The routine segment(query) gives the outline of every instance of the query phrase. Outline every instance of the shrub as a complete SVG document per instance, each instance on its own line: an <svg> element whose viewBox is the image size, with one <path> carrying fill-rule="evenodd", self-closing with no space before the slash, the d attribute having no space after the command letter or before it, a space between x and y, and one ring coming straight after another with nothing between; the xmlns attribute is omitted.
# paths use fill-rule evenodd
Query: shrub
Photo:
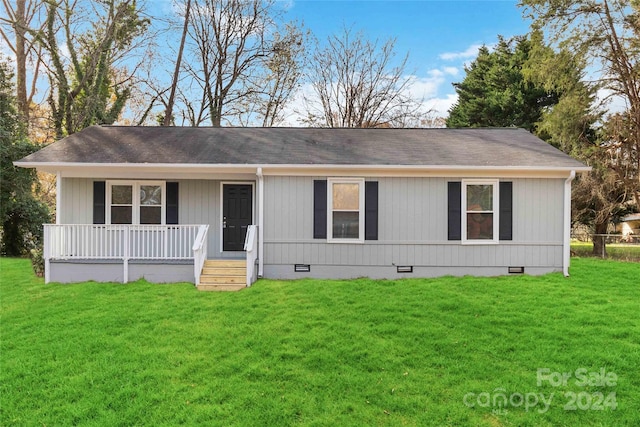
<svg viewBox="0 0 640 427"><path fill-rule="evenodd" d="M36 276L43 277L45 268L44 263L43 244L39 236L34 235L31 233L26 233L24 240L24 246L28 249L28 253L31 260L33 270Z"/></svg>

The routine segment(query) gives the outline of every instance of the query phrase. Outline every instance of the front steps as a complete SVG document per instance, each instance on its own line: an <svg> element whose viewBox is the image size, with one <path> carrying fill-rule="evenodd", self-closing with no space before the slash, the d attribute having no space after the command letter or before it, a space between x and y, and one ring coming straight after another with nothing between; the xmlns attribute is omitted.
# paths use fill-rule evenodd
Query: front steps
<svg viewBox="0 0 640 427"><path fill-rule="evenodd" d="M246 287L246 260L206 260L200 278L200 283L197 288L203 291L237 291Z"/></svg>

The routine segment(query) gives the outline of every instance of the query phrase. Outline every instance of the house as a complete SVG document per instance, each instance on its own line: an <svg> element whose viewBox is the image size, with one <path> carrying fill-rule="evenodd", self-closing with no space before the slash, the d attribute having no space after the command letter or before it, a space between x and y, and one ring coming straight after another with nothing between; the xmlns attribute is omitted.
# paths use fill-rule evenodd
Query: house
<svg viewBox="0 0 640 427"><path fill-rule="evenodd" d="M624 241L633 241L637 239L640 234L640 214L639 213L628 215L622 218L621 227L621 233Z"/></svg>
<svg viewBox="0 0 640 427"><path fill-rule="evenodd" d="M571 183L576 173L590 169L526 131L514 128L450 129L216 128L91 126L15 163L57 175L56 224L45 224L46 281L71 282L90 280L127 282L143 277L152 282L192 281L204 287L249 285L259 277L289 279L305 277L328 278L390 278L468 275L540 274L561 271L568 276Z"/></svg>

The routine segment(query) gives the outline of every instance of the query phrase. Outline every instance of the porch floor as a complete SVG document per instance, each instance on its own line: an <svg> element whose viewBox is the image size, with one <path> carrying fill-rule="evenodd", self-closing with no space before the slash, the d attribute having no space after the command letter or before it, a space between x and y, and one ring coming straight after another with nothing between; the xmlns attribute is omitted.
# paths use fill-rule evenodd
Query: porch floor
<svg viewBox="0 0 640 427"><path fill-rule="evenodd" d="M206 260L200 278L200 282L198 289L204 291L237 291L247 287L246 278L246 260L226 259L219 259L215 260Z"/></svg>

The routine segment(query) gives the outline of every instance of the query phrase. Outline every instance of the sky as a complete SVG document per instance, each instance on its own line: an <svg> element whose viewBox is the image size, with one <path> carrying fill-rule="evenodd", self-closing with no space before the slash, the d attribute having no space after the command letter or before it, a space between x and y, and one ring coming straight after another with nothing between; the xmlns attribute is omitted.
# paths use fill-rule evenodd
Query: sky
<svg viewBox="0 0 640 427"><path fill-rule="evenodd" d="M523 9L518 7L516 1L500 0L449 1L423 0L408 1L388 0L373 1L369 0L350 1L330 0L292 0L286 3L286 18L300 21L321 41L331 34L339 34L345 26L356 31L362 31L366 37L373 40L378 39L381 44L390 38L396 38L396 52L400 57L409 54L406 71L415 76L416 80L412 93L420 99L424 99L427 106L435 110L435 116L444 117L457 98L452 83L461 81L464 77L464 65L469 63L476 57L478 48L482 45L491 46L496 43L499 35L509 38L529 32L530 21L523 18Z"/></svg>
<svg viewBox="0 0 640 427"><path fill-rule="evenodd" d="M339 35L345 27L355 32L362 32L367 39L378 40L381 45L391 38L396 39L395 50L399 59L409 54L405 72L415 80L410 93L414 98L424 100L424 110L432 110L432 117L445 117L457 98L452 83L461 81L465 76L464 65L470 63L477 55L478 48L484 44L490 47L496 43L499 35L509 38L513 36L527 34L530 22L523 18L523 9L517 6L517 1L503 0L345 0L275 0L284 12L283 20L300 22L321 42L331 35ZM286 125L299 126L299 112L303 110L303 94L312 95L311 85L304 84L285 112ZM145 4L151 16L177 17L174 0L146 0ZM155 71L161 75L172 76L173 63L157 63ZM0 37L0 51L10 55L8 48ZM164 44L170 49L178 40L168 41ZM41 90L40 97L44 96L47 91Z"/></svg>

